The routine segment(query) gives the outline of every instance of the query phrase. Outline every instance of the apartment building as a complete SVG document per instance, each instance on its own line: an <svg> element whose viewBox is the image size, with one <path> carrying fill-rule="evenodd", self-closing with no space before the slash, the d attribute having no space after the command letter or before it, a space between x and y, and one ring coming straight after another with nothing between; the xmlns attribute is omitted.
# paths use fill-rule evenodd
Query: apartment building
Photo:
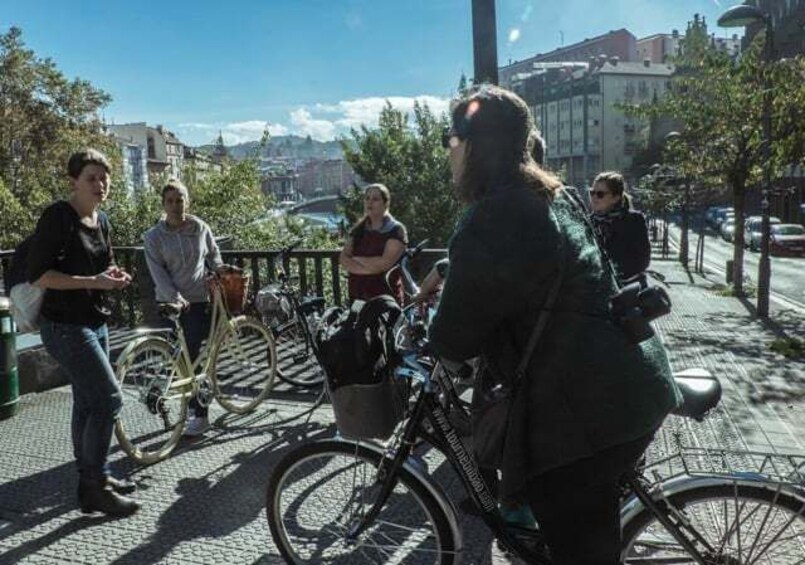
<svg viewBox="0 0 805 565"><path fill-rule="evenodd" d="M529 75L522 73L513 81L512 88L525 99L531 108L537 125L546 141L546 160L549 167L563 172L568 184L585 187L602 170L628 171L636 154L648 141L648 125L637 119L626 116L620 105L646 103L664 96L669 87L674 67L668 64L657 64L648 59L642 62L624 62L615 57L600 56L585 63L535 63L533 72Z"/></svg>

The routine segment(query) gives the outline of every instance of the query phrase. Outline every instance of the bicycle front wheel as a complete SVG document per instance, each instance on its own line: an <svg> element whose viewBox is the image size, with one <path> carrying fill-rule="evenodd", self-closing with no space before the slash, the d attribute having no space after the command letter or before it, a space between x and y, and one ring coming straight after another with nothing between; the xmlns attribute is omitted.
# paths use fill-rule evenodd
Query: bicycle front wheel
<svg viewBox="0 0 805 565"><path fill-rule="evenodd" d="M266 499L266 513L272 536L286 562L294 564L406 564L451 565L459 562L455 538L445 511L423 481L404 469L400 471L395 488L377 518L359 535L352 539L348 534L372 506L381 486L377 470L383 456L378 452L357 443L327 440L305 444L286 455L278 464L269 481Z"/></svg>
<svg viewBox="0 0 805 565"><path fill-rule="evenodd" d="M805 563L805 502L787 494L768 488L727 483L720 485L696 488L670 496L667 502L702 540L691 540L705 558L705 563L715 565L792 565ZM624 564L692 564L697 563L650 511L644 510L624 527Z"/></svg>
<svg viewBox="0 0 805 565"><path fill-rule="evenodd" d="M278 359L278 367L277 372L280 379L292 385L307 388L319 387L324 381L325 373L317 359L312 346L302 325L304 323L298 318L291 323L279 329L276 338L276 344Z"/></svg>
<svg viewBox="0 0 805 565"><path fill-rule="evenodd" d="M264 399L271 389L276 371L276 353L274 340L269 330L257 319L242 316L231 320L229 326L211 354L211 375L216 399L228 411L242 415L252 410Z"/></svg>
<svg viewBox="0 0 805 565"><path fill-rule="evenodd" d="M178 377L170 345L164 339L153 337L142 341L117 361L116 375L121 388L123 399L122 408L115 425L115 433L121 447L131 458L140 463L149 464L165 459L180 440L187 414L188 395L185 390L180 390L172 386Z"/></svg>

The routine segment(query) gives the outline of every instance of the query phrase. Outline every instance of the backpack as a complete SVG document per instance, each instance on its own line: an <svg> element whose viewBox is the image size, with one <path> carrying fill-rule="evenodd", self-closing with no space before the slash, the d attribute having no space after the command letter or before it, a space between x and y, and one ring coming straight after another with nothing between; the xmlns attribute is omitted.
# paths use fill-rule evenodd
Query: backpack
<svg viewBox="0 0 805 565"><path fill-rule="evenodd" d="M9 292L11 314L20 333L38 332L38 320L45 293L45 289L35 286L28 282L26 273L27 267L27 257L34 236L30 235L15 248L7 281Z"/></svg>
<svg viewBox="0 0 805 565"><path fill-rule="evenodd" d="M386 369L396 364L396 353L394 347L393 327L402 312L394 297L383 295L364 301L356 301L350 309L336 307L328 309L323 316L316 334L316 339L321 361L327 374L329 387L333 391L343 386L357 384L376 384L382 381L386 373Z"/></svg>
<svg viewBox="0 0 805 565"><path fill-rule="evenodd" d="M34 236L32 233L15 248L7 279L7 286L9 293L11 314L20 333L29 333L38 331L39 327L38 321L45 294L45 289L33 285L27 279L27 259ZM107 217L103 212L99 212L98 221L102 231L102 236L107 246L109 246L109 226ZM72 233L73 225L67 218L63 216L63 228L69 225L68 230Z"/></svg>

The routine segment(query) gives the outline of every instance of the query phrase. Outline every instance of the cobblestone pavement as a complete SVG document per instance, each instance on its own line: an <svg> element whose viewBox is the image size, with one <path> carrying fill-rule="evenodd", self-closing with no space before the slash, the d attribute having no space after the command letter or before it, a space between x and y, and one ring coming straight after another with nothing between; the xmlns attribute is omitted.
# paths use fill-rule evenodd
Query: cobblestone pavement
<svg viewBox="0 0 805 565"><path fill-rule="evenodd" d="M211 410L214 426L204 439L183 442L169 460L147 467L133 466L115 444L111 459L114 472L135 479L143 509L132 518L113 520L80 514L75 501L75 479L69 440L71 397L68 387L23 397L18 415L0 423L0 564L166 564L265 564L282 563L269 535L264 508L265 485L273 466L289 448L307 439L333 435L331 410L325 406L306 416L314 398L280 387L254 414L231 417L215 406ZM670 417L650 452L653 458L672 451L679 436L685 444L805 453L805 406L805 364L788 361L769 352L768 345L777 335L805 334L805 316L792 311L775 310L772 323L759 323L737 299L718 296L707 279L692 279L673 262L656 260L652 266L667 276L675 310L656 325L668 345L674 370L697 366L707 368L719 377L725 390L723 402L703 424ZM467 548L463 564L508 564L497 551L487 532L477 519L462 514L461 523ZM453 471L443 464L429 469L457 501L465 497Z"/></svg>

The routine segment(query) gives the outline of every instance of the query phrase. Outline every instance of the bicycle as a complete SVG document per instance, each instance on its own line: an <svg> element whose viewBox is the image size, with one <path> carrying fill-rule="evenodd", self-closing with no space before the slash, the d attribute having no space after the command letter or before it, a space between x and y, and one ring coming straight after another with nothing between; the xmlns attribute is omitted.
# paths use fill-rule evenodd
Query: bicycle
<svg viewBox="0 0 805 565"><path fill-rule="evenodd" d="M303 388L314 388L322 385L325 377L324 371L318 360L313 333L324 310L325 298L318 296L302 297L298 288L282 267L277 267L279 283L266 286L258 292L255 302L255 307L261 314L263 323L272 329L278 357L277 376L286 383ZM291 252L301 243L296 242L278 252L274 260L285 264Z"/></svg>
<svg viewBox="0 0 805 565"><path fill-rule="evenodd" d="M510 527L501 516L497 502L484 481L468 447L449 416L455 405L450 394L444 394L444 373L426 354L427 341L421 331L402 331L401 364L395 376L417 383L415 399L405 421L386 444L337 438L305 443L284 456L269 478L266 497L266 513L271 534L283 558L289 563L427 563L454 565L460 561L464 548L456 507L438 483L429 474L413 450L423 442L440 452L458 475L480 516L506 552L529 563L548 565L551 561L537 531ZM621 510L624 564L696 563L702 565L795 564L805 560L805 458L723 450L680 450L676 454L651 464L640 463L624 477ZM720 383L705 371L691 370L674 375L686 400L675 414L700 420L720 402ZM661 475L665 466L674 471ZM746 460L758 463L747 467Z"/></svg>
<svg viewBox="0 0 805 565"><path fill-rule="evenodd" d="M165 459L179 442L187 417L189 398L196 397L202 405L208 405L214 397L226 411L238 414L250 412L266 397L272 387L277 365L277 358L274 340L270 330L257 319L242 315L231 317L224 300L222 287L217 274L208 278L211 294L212 318L206 343L195 360L191 359L179 319L183 308L175 304L160 304L159 313L172 323L173 328L137 330L141 335L129 343L116 362L116 373L124 398L123 407L115 426L115 431L120 447L138 463L149 464Z"/></svg>

